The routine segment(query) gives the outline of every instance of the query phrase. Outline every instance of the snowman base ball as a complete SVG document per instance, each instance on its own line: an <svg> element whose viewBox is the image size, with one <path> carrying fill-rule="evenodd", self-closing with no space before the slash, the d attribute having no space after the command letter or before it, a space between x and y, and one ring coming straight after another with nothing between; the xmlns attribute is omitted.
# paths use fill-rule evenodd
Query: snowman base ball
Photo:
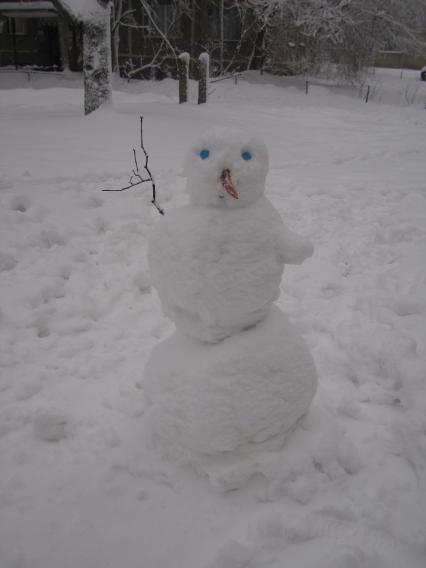
<svg viewBox="0 0 426 568"><path fill-rule="evenodd" d="M308 410L317 388L317 376L313 360L304 342L287 318L278 307L274 306L267 317L255 326L233 335L217 344L202 343L177 331L154 349L145 369L144 391L146 407L146 418L152 435L163 447L167 453L184 459L194 454L214 454L233 451L249 444L259 444L273 437L287 433Z"/></svg>

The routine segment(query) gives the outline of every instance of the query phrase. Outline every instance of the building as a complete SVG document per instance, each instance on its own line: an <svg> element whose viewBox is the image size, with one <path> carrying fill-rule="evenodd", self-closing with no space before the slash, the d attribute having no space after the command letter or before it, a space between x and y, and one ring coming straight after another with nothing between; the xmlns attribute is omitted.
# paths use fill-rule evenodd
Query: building
<svg viewBox="0 0 426 568"><path fill-rule="evenodd" d="M201 0L187 4L186 11L181 8L181 3L168 0L158 0L151 4L150 15L145 12L139 0L115 0L112 22L113 66L119 67L121 76L136 77L174 75L176 71L176 54L187 50L194 59L203 51L207 51L211 57L213 72L259 66L260 56L257 48L258 38L253 25L253 17L246 13L242 16L240 11L224 0ZM52 2L43 0L0 0L0 66L12 66L16 68L28 66L38 69L61 69L68 66L71 70L80 70L82 65L81 49L82 27L64 19L63 15L59 14Z"/></svg>
<svg viewBox="0 0 426 568"><path fill-rule="evenodd" d="M38 0L18 0L10 1L0 0L0 66L12 66L16 68L27 66L42 69L61 69L61 49L58 30L58 18L57 13L51 2Z"/></svg>

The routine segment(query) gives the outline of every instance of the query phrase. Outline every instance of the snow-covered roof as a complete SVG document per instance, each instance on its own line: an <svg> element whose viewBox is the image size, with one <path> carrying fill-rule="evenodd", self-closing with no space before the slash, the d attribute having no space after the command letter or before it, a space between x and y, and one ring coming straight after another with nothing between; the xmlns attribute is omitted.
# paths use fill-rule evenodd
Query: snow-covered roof
<svg viewBox="0 0 426 568"><path fill-rule="evenodd" d="M8 16L15 17L33 17L50 16L57 12L55 7L52 2L45 0L24 0L6 1L0 0L0 13L7 13ZM66 11L80 21L94 21L103 16L104 12L104 8L95 0L61 0L61 4Z"/></svg>
<svg viewBox="0 0 426 568"><path fill-rule="evenodd" d="M15 0L17 1L8 1L6 2L0 1L0 11L11 10L56 10L52 2L43 0L25 1Z"/></svg>
<svg viewBox="0 0 426 568"><path fill-rule="evenodd" d="M79 20L84 21L94 21L102 17L104 12L104 8L95 0L61 0L61 3L66 10Z"/></svg>
<svg viewBox="0 0 426 568"><path fill-rule="evenodd" d="M46 17L56 15L56 9L52 2L43 0L23 1L17 0L4 2L0 0L0 13L4 13L11 17Z"/></svg>

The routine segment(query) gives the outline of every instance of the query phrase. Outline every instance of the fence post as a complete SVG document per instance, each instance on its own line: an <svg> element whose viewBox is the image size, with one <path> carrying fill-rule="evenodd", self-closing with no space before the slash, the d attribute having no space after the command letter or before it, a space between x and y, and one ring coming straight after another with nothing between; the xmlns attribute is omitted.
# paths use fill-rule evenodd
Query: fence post
<svg viewBox="0 0 426 568"><path fill-rule="evenodd" d="M204 52L200 54L199 59L199 79L198 100L198 104L202 104L207 102L207 87L209 75L209 54Z"/></svg>
<svg viewBox="0 0 426 568"><path fill-rule="evenodd" d="M185 52L179 55L177 60L178 66L179 93L179 104L186 103L188 99L188 92L189 70L189 63L190 57L189 53Z"/></svg>
<svg viewBox="0 0 426 568"><path fill-rule="evenodd" d="M367 88L367 92L365 98L365 103L368 103L370 92L370 85L368 85Z"/></svg>

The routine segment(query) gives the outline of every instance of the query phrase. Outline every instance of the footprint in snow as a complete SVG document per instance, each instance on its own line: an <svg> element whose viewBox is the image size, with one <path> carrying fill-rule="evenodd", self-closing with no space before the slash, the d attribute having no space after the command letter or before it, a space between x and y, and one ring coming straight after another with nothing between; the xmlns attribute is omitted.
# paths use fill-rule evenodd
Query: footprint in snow
<svg viewBox="0 0 426 568"><path fill-rule="evenodd" d="M20 401L28 400L32 398L42 391L43 385L38 381L28 381L18 385L16 389L15 394L15 400Z"/></svg>
<svg viewBox="0 0 426 568"><path fill-rule="evenodd" d="M18 264L18 260L12 255L7 253L1 253L0 251L0 272L13 270L12 269Z"/></svg>
<svg viewBox="0 0 426 568"><path fill-rule="evenodd" d="M50 329L47 321L47 317L44 315L38 315L35 320L34 325L36 332L38 338L43 339L49 336L50 336Z"/></svg>
<svg viewBox="0 0 426 568"><path fill-rule="evenodd" d="M35 415L33 424L34 428L34 433L37 439L47 442L57 442L70 436L72 430L72 426L70 418L64 411L54 408L46 408L44 409L40 409Z"/></svg>
<svg viewBox="0 0 426 568"><path fill-rule="evenodd" d="M66 240L63 235L62 235L55 229L45 229L40 233L39 238L39 244L44 248L49 249L56 245L57 246L62 246L66 244Z"/></svg>
<svg viewBox="0 0 426 568"><path fill-rule="evenodd" d="M31 204L31 200L29 199L27 195L16 195L11 199L10 206L11 210L23 213L27 211Z"/></svg>
<svg viewBox="0 0 426 568"><path fill-rule="evenodd" d="M101 234L105 233L109 228L110 230L110 224L107 219L100 217L98 217L94 219L93 224L94 229L96 234Z"/></svg>
<svg viewBox="0 0 426 568"><path fill-rule="evenodd" d="M150 277L148 273L149 272L141 271L136 274L134 278L134 282L139 291L143 294L149 293L151 289L151 284Z"/></svg>
<svg viewBox="0 0 426 568"><path fill-rule="evenodd" d="M13 187L14 185L13 181L6 178L7 177L0 176L0 190L9 189Z"/></svg>
<svg viewBox="0 0 426 568"><path fill-rule="evenodd" d="M239 542L235 540L229 540L224 546L214 561L208 564L207 568L250 568L255 565L252 562L256 552L253 546Z"/></svg>
<svg viewBox="0 0 426 568"><path fill-rule="evenodd" d="M91 195L86 201L86 205L91 208L97 208L101 207L104 203L104 199L99 196L95 195Z"/></svg>

